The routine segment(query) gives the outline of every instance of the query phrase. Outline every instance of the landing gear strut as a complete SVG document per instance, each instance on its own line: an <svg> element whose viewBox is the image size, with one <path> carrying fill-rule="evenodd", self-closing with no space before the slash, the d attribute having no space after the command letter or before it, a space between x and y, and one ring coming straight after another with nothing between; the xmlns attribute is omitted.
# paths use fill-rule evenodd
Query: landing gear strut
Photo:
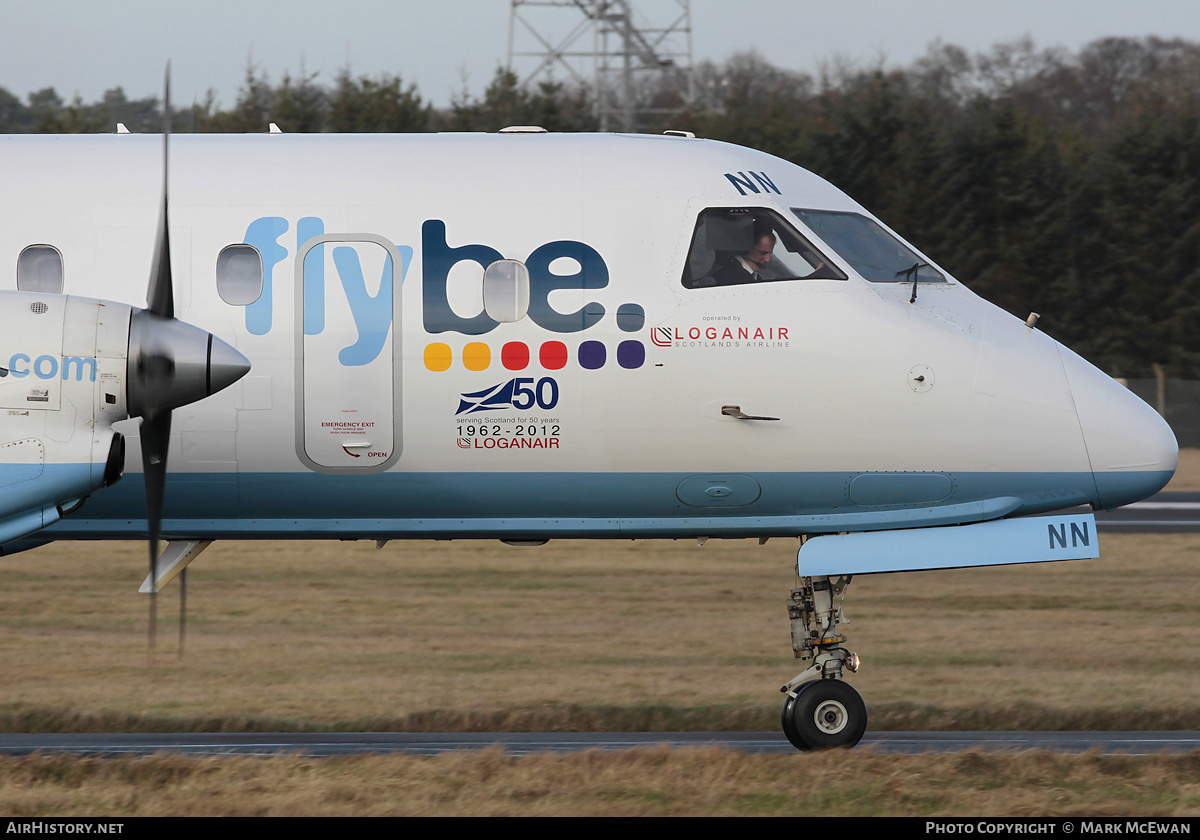
<svg viewBox="0 0 1200 840"><path fill-rule="evenodd" d="M805 751L855 746L865 732L867 717L866 706L858 692L843 680L843 671L856 672L859 666L858 655L841 648L847 637L838 633L838 625L848 623L834 597L843 595L851 576L820 576L803 578L800 587L792 590L788 603L793 648L796 658L812 659L812 665L779 689L787 695L782 712L782 728L789 741L798 749Z"/></svg>

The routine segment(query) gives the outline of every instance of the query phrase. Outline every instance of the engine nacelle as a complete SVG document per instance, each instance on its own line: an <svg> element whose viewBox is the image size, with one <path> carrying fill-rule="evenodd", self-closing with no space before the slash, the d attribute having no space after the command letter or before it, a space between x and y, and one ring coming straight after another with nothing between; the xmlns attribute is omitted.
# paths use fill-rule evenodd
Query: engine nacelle
<svg viewBox="0 0 1200 840"><path fill-rule="evenodd" d="M34 533L74 509L90 494L119 480L123 469L125 444L111 425L130 416L162 411L204 398L241 377L250 363L233 348L203 331L173 319L163 319L126 304L63 295L0 291L0 545Z"/></svg>
<svg viewBox="0 0 1200 840"><path fill-rule="evenodd" d="M126 376L129 328L133 306L69 296L21 292L4 292L0 294L0 544L21 537L50 524L85 497L119 478L121 467L113 463L124 447L121 436L112 429L113 423L128 417Z"/></svg>

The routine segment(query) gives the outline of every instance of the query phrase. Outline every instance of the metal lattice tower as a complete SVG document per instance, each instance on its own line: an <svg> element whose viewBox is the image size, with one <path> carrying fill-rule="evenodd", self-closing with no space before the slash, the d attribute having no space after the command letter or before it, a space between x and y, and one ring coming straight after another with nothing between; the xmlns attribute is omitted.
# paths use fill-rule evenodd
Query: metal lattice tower
<svg viewBox="0 0 1200 840"><path fill-rule="evenodd" d="M511 0L507 67L517 75L523 87L558 78L588 88L601 130L635 131L648 116L671 114L692 103L694 94L690 0L660 0L635 4L632 0ZM656 16L653 22L644 16L648 10Z"/></svg>

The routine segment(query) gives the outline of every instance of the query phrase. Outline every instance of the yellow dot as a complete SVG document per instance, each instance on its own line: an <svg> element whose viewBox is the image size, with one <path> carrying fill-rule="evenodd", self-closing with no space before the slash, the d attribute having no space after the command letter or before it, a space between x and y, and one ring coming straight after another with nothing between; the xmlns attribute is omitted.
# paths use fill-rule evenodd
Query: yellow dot
<svg viewBox="0 0 1200 840"><path fill-rule="evenodd" d="M425 348L424 355L424 362L427 369L431 371L439 372L447 370L450 368L452 361L452 353L451 349L447 344L441 343L431 343Z"/></svg>
<svg viewBox="0 0 1200 840"><path fill-rule="evenodd" d="M481 371L485 370L489 367L491 358L490 347L486 344L478 342L472 342L465 346L463 352L463 364L468 370L477 371Z"/></svg>

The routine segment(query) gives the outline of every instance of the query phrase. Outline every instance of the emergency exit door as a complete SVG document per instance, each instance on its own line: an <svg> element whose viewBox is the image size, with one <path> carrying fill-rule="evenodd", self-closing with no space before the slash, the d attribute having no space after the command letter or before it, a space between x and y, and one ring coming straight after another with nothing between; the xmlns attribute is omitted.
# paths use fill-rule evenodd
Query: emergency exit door
<svg viewBox="0 0 1200 840"><path fill-rule="evenodd" d="M297 258L297 455L310 469L325 473L381 472L395 462L401 453L400 279L403 275L400 253L391 242L371 235L326 234L312 238L301 246Z"/></svg>

